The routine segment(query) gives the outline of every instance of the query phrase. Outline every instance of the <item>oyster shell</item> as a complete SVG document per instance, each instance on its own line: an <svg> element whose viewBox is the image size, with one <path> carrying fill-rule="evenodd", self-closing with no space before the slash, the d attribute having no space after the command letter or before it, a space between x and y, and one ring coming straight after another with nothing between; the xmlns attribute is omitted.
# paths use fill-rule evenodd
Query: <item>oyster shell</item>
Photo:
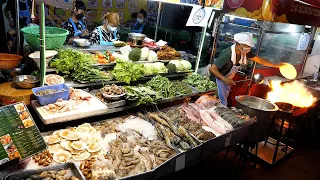
<svg viewBox="0 0 320 180"><path fill-rule="evenodd" d="M90 144L87 146L87 151L91 153L93 153L97 152L101 150L101 146L100 143L96 142L94 142Z"/></svg>
<svg viewBox="0 0 320 180"><path fill-rule="evenodd" d="M65 139L72 141L74 141L80 139L80 135L79 134L75 132L72 132L68 134Z"/></svg>
<svg viewBox="0 0 320 180"><path fill-rule="evenodd" d="M53 155L53 160L59 163L65 163L69 161L72 156L69 152L63 151L56 153Z"/></svg>
<svg viewBox="0 0 320 180"><path fill-rule="evenodd" d="M66 129L65 130L61 130L59 133L59 136L62 138L66 139L66 137L72 132L70 130Z"/></svg>
<svg viewBox="0 0 320 180"><path fill-rule="evenodd" d="M88 159L90 157L90 153L86 151L77 155L73 155L72 158L77 161L82 161Z"/></svg>
<svg viewBox="0 0 320 180"><path fill-rule="evenodd" d="M75 141L71 143L71 147L75 150L82 150L86 149L86 144L84 142L80 141Z"/></svg>

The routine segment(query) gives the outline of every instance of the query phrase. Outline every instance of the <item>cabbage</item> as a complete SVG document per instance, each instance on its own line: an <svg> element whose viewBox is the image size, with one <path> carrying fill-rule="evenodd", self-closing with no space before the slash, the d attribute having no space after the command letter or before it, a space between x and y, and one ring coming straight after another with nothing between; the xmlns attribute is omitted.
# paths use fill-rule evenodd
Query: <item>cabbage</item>
<svg viewBox="0 0 320 180"><path fill-rule="evenodd" d="M174 64L176 67L176 71L179 72L189 70L193 67L192 66L190 62L185 60L172 60L168 63L170 64Z"/></svg>
<svg viewBox="0 0 320 180"><path fill-rule="evenodd" d="M181 60L181 62L184 68L184 70L189 70L193 67L192 66L190 62L185 60Z"/></svg>
<svg viewBox="0 0 320 180"><path fill-rule="evenodd" d="M176 65L176 70L179 71L184 71L184 67L180 60L171 60L169 63Z"/></svg>
<svg viewBox="0 0 320 180"><path fill-rule="evenodd" d="M146 47L145 47L141 49L141 54L140 61L146 61L148 57L149 53L149 49Z"/></svg>
<svg viewBox="0 0 320 180"><path fill-rule="evenodd" d="M150 61L157 61L158 60L157 55L158 54L154 51L150 50L149 53L147 60Z"/></svg>
<svg viewBox="0 0 320 180"><path fill-rule="evenodd" d="M148 63L144 64L145 75L147 76L149 75L153 75L161 73L165 73L167 72L167 68L165 67L164 63L157 62L155 63Z"/></svg>

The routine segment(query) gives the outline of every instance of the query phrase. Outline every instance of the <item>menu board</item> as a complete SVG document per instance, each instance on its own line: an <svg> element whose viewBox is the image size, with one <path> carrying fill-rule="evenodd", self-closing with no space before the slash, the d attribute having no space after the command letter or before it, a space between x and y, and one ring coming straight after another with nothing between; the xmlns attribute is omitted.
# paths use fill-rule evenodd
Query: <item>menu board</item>
<svg viewBox="0 0 320 180"><path fill-rule="evenodd" d="M0 165L10 161L18 159L23 160L33 155L46 149L46 144L29 112L24 103L18 103L16 104L0 107Z"/></svg>

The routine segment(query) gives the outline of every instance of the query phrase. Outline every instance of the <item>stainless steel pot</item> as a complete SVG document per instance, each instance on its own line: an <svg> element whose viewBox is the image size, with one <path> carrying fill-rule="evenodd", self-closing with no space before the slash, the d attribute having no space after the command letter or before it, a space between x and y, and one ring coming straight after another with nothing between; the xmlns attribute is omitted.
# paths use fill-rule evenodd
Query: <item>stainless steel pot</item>
<svg viewBox="0 0 320 180"><path fill-rule="evenodd" d="M137 45L141 45L146 36L145 34L137 33L130 33L128 34L131 41L132 45L136 46Z"/></svg>
<svg viewBox="0 0 320 180"><path fill-rule="evenodd" d="M253 124L253 125L249 134L249 136L248 140L251 141L255 142L259 142L264 140L270 127L274 117L275 112L279 110L278 106L270 102L260 98L252 96L244 95L240 96L236 96L237 105L235 106L239 109L242 109L244 113L250 116L251 117L257 117L257 122Z"/></svg>

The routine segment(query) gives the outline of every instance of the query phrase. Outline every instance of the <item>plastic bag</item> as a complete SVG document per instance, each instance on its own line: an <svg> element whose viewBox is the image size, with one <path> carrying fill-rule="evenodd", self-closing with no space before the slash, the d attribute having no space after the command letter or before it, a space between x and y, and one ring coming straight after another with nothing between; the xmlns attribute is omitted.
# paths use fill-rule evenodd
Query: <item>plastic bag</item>
<svg viewBox="0 0 320 180"><path fill-rule="evenodd" d="M210 77L211 74L210 71L211 64L206 65L208 66L200 67L198 70L198 74L202 75L203 76Z"/></svg>

